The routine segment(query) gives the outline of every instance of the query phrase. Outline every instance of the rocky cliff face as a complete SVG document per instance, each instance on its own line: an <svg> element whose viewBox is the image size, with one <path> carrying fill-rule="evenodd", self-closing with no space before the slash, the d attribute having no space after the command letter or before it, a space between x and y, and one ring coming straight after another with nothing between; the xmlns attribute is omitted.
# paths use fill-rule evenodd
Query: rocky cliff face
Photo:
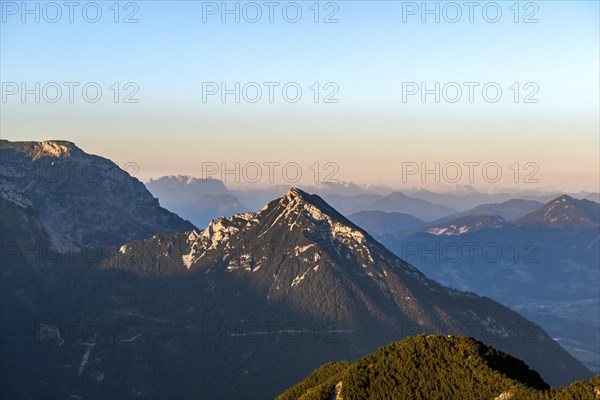
<svg viewBox="0 0 600 400"><path fill-rule="evenodd" d="M56 247L61 249L95 247L118 245L133 240L146 238L158 233L176 232L193 229L193 225L161 207L158 201L146 189L143 184L110 160L86 153L72 143L64 141L14 142L2 140L0 144L0 179L12 188L22 197L28 199L27 204L37 210L41 221L45 226Z"/></svg>

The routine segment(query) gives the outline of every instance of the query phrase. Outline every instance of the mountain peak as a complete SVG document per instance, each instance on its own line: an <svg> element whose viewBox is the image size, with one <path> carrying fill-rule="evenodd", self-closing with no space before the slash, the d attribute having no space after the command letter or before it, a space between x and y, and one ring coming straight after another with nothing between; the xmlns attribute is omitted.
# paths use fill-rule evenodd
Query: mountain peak
<svg viewBox="0 0 600 400"><path fill-rule="evenodd" d="M391 198L404 198L408 197L407 195L400 191L396 191L391 193L386 197ZM421 189L420 192L425 190L423 189Z"/></svg>
<svg viewBox="0 0 600 400"><path fill-rule="evenodd" d="M16 151L21 152L32 158L33 162L43 157L52 157L57 158L70 156L73 151L78 149L73 142L62 140L55 140L12 142L3 139L0 143L0 149L12 149Z"/></svg>
<svg viewBox="0 0 600 400"><path fill-rule="evenodd" d="M34 146L34 152L32 155L34 160L40 158L44 156L56 157L69 156L71 152L72 147L74 147L73 143L62 141L41 141Z"/></svg>
<svg viewBox="0 0 600 400"><path fill-rule="evenodd" d="M2 197L24 208L33 207L53 238L66 248L82 248L103 247L125 243L133 240L147 238L157 233L168 233L192 229L193 225L159 206L158 199L153 198L142 183L109 159L86 153L71 142L60 140L30 141L12 141L2 140L0 144L0 157L5 164L19 167L3 168L0 174L3 184L0 190Z"/></svg>
<svg viewBox="0 0 600 400"><path fill-rule="evenodd" d="M279 212L286 221L292 216L297 220L301 214L315 221L320 221L327 220L330 224L339 223L353 229L360 230L357 226L337 211L318 195L314 194L310 194L293 186L283 197L278 200L278 205L283 208ZM262 211L271 207L272 202L265 206ZM289 223L294 227L294 221L289 220Z"/></svg>
<svg viewBox="0 0 600 400"><path fill-rule="evenodd" d="M550 203L567 202L573 202L575 199L572 197L566 194L564 194L551 201Z"/></svg>
<svg viewBox="0 0 600 400"><path fill-rule="evenodd" d="M503 348L514 352L556 381L564 382L569 367L579 376L587 377L585 368L579 365L546 334L539 337L540 350L530 352L528 346L513 344L515 331L511 324L526 324L522 317L489 300L441 286L395 255L317 196L293 187L282 197L272 201L257 213L238 214L231 217L214 219L205 230L157 236L128 244L102 261L102 268L126 268L141 276L156 275L191 278L182 280L198 298L193 303L206 305L206 309L185 315L195 327L202 323L198 318L227 318L233 321L290 321L307 326L334 324L336 330L346 341L340 348L344 358L356 358L346 352L360 352L389 342L392 337L405 337L407 325L416 332L437 332L459 334L474 332L476 337L491 333L495 334Z"/></svg>
<svg viewBox="0 0 600 400"><path fill-rule="evenodd" d="M291 200L292 199L297 198L302 199L310 195L307 193L298 188L294 187L293 187L289 189L290 190L286 193L285 197Z"/></svg>
<svg viewBox="0 0 600 400"><path fill-rule="evenodd" d="M590 200L581 200L575 199L568 195L562 195L547 203L539 209L515 221L519 225L539 225L555 227L582 227L597 226L600 222L600 205Z"/></svg>

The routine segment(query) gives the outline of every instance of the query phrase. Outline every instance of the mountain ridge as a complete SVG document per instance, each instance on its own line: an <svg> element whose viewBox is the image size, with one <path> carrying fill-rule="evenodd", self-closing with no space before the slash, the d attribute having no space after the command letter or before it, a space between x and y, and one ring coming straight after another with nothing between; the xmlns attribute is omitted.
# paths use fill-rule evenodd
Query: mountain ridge
<svg viewBox="0 0 600 400"><path fill-rule="evenodd" d="M540 225L559 228L568 226L575 227L592 227L600 224L600 204L590 200L584 199L579 200L567 195L562 195L547 203L539 209L514 221L515 225Z"/></svg>
<svg viewBox="0 0 600 400"><path fill-rule="evenodd" d="M395 256L368 234L330 206L320 197L292 188L282 198L271 201L258 212L213 220L205 230L163 236L131 244L104 261L103 268L129 269L143 276L183 275L194 272L205 284L215 288L228 286L224 281L233 279L239 285L248 286L258 302L255 307L267 311L275 321L291 310L309 321L333 323L340 329L358 332L367 327L381 326L388 341L396 334L405 335L407 327L416 331L465 333L470 325L477 327L478 333L493 332L503 349L521 354L538 368L554 383L564 381L557 376L565 376L566 372L547 368L548 353L541 359L520 347L523 337L513 337L516 333L507 323L530 327L535 334L538 346L547 347L546 353L565 352L539 328L491 300L444 287L428 279L414 267ZM572 365L587 377L590 372ZM132 267L127 266L127 259L133 260ZM563 366L566 359L556 364ZM335 292L335 300L330 297Z"/></svg>
<svg viewBox="0 0 600 400"><path fill-rule="evenodd" d="M515 399L529 400L538 399L585 399L593 400L600 397L600 375L588 382L578 382L567 388L552 389L544 382L536 371L532 370L522 361L486 345L472 338L434 335L420 335L385 346L354 363L336 362L325 364L313 372L305 379L282 393L276 400L297 400L334 399L338 400L385 399L395 400L420 398L435 399L479 399L484 398L500 400Z"/></svg>
<svg viewBox="0 0 600 400"><path fill-rule="evenodd" d="M148 237L156 233L171 232L193 229L193 225L160 206L158 200L151 195L142 183L109 159L87 153L69 141L11 142L3 139L0 143L0 154L2 161L0 180L8 183L31 201L33 207L39 211L39 216L59 248L77 249L108 246Z"/></svg>

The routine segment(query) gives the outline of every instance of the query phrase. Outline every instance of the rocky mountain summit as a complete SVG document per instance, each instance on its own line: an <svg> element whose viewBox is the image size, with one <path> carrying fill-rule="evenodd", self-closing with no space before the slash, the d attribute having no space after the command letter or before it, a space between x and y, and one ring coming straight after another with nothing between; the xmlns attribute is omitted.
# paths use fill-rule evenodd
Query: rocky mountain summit
<svg viewBox="0 0 600 400"><path fill-rule="evenodd" d="M2 139L0 143L0 188L5 198L11 193L12 202L19 202L37 210L41 221L45 226L57 249L74 248L103 247L149 237L156 233L174 232L193 229L193 225L161 207L156 199L146 189L142 183L116 164L108 159L86 153L72 143L67 141L11 142Z"/></svg>

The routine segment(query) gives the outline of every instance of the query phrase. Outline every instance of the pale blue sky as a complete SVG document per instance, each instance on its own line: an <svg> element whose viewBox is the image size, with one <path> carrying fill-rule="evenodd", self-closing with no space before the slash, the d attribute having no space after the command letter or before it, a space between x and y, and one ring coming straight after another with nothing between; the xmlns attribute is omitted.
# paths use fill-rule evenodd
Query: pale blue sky
<svg viewBox="0 0 600 400"><path fill-rule="evenodd" d="M112 1L99 2L103 13L99 23L87 23L77 9L71 24L64 13L59 23L34 22L32 15L22 24L20 10L12 16L12 2L2 1L1 48L1 82L98 82L103 90L103 99L91 105L77 96L74 103L21 102L17 95L2 103L2 137L12 140L62 138L75 141L89 151L120 159L129 158L140 162L142 179L167 173L193 173L198 169L188 158L266 161L275 154L285 161L338 161L344 179L366 182L398 183L387 167L399 159L434 161L440 159L472 160L538 161L544 168L545 185L598 190L599 29L597 1L560 1L518 2L520 23L514 23L514 1L498 2L503 13L498 23L486 23L478 7L470 24L465 6L459 23L420 21L420 14L408 16L404 24L402 10L409 3L389 1L336 1L338 23L313 23L312 1L299 2L304 17L295 24L286 22L276 8L274 23L269 23L265 14L258 23L221 22L218 14L202 22L203 1L137 1L136 24L113 23ZM202 103L202 82L266 82L296 82L304 89L301 101L292 105L277 96L274 103L222 103L214 96L208 103ZM420 102L418 96L402 103L402 83L497 82L504 92L499 103L490 104L477 95L473 104L463 99L457 103ZM138 104L112 103L111 83L135 82L139 87ZM337 104L313 103L310 88L313 82L337 84ZM539 88L537 104L514 103L511 84L533 82ZM152 148L167 146L171 142L186 144L181 152L158 155ZM336 8L320 1L320 20ZM522 23L524 17L534 11L539 23ZM122 9L128 2L120 2L120 20L135 8ZM304 137L306 145L289 150L290 143L298 143L298 137Z"/></svg>

